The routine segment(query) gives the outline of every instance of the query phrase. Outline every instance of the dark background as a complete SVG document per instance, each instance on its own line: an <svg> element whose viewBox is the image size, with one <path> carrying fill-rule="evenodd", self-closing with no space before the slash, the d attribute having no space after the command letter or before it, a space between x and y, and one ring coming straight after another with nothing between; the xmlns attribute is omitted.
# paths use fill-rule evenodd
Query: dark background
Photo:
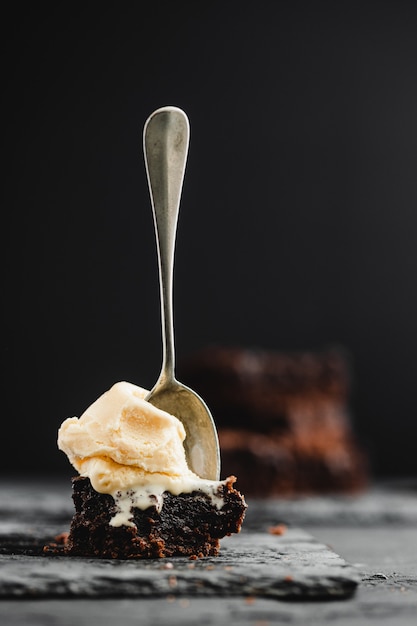
<svg viewBox="0 0 417 626"><path fill-rule="evenodd" d="M169 103L184 108L191 121L191 142L178 230L175 279L175 315L178 358L210 343L288 350L320 349L337 343L351 354L354 379L351 402L355 428L370 453L375 476L416 475L417 230L417 3L396 0L392 2L177 2L69 5L16 9L3 22L3 216L3 339L4 375L1 467L4 472L71 472L67 459L56 447L56 430L66 417L78 415L115 381L123 379L148 387L156 381L161 363L159 296L155 239L142 151L142 129L152 110Z"/></svg>

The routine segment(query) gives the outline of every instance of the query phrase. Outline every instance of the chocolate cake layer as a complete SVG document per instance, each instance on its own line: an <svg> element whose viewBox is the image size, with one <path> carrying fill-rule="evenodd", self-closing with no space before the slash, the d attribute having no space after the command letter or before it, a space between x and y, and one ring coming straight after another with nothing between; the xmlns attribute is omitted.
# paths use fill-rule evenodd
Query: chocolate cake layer
<svg viewBox="0 0 417 626"><path fill-rule="evenodd" d="M288 412L294 404L331 402L337 406L344 406L348 396L350 384L350 375L348 363L345 356L342 352L334 350L317 353L309 352L299 352L289 353L250 349L209 346L183 360L180 367L181 377L205 399L215 414L216 423L221 427L245 427L256 431L285 428L289 421Z"/></svg>
<svg viewBox="0 0 417 626"><path fill-rule="evenodd" d="M231 471L239 476L239 485L247 496L268 496L286 494L354 491L363 487L367 481L367 459L356 439L352 423L349 404L351 374L349 360L342 350L290 353L261 350L212 346L195 353L181 363L180 377L201 395L210 407L218 428L223 472L227 475Z"/></svg>
<svg viewBox="0 0 417 626"><path fill-rule="evenodd" d="M132 508L132 521L135 526L111 526L110 521L116 512L116 506L113 496L96 492L92 487L89 478L77 477L73 479L73 498L76 511L71 523L70 532L64 551L71 555L119 559L188 556L200 557L219 554L220 539L227 535L239 532L245 514L246 504L243 497L233 486L236 479L231 475L225 482L220 484L217 495L225 501L220 509L214 504L209 496L202 491L196 491L174 495L168 492L164 492L162 506L158 512L157 505L144 509Z"/></svg>

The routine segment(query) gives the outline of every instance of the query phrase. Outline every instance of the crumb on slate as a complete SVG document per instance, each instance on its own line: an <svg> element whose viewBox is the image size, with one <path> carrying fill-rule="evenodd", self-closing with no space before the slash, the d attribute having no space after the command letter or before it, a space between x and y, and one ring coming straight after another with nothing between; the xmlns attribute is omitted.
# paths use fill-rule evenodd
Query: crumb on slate
<svg viewBox="0 0 417 626"><path fill-rule="evenodd" d="M269 527L268 532L273 535L284 535L287 530L287 526L281 523L274 526Z"/></svg>

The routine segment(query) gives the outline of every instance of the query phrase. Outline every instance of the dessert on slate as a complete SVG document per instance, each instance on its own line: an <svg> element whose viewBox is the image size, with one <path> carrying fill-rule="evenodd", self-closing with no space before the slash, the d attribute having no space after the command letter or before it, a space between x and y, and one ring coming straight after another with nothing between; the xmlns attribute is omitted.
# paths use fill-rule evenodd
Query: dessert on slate
<svg viewBox="0 0 417 626"><path fill-rule="evenodd" d="M73 417L64 421L58 432L58 447L67 454L70 461L80 475L73 479L73 496L75 511L65 549L66 554L107 558L146 558L182 555L197 557L219 554L220 538L240 531L246 508L244 497L232 486L237 479L232 475L222 481L205 480L193 473L187 466L184 447L185 430L181 422L175 417L153 406L144 399L149 392L128 382L118 382L92 404L79 418Z"/></svg>
<svg viewBox="0 0 417 626"><path fill-rule="evenodd" d="M239 485L247 496L276 496L286 494L337 492L349 492L365 487L367 480L367 466L366 457L355 438L349 411L350 370L345 354L339 350L292 353L219 346L211 346L189 356L181 365L181 374L207 401L215 414L222 457L222 465L227 475L232 466L239 477Z"/></svg>

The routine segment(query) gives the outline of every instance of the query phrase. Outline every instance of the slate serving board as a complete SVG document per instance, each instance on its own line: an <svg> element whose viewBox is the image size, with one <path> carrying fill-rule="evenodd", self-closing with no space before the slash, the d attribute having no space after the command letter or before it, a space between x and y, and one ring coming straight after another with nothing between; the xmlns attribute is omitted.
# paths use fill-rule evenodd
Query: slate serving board
<svg viewBox="0 0 417 626"><path fill-rule="evenodd" d="M250 595L284 599L331 598L349 597L358 585L358 573L339 556L306 533L297 529L288 529L284 536L277 537L266 533L246 532L224 539L220 556L193 561L183 558L164 560L157 559L136 561L107 560L57 556L29 556L25 554L1 554L0 559L0 597L141 597L175 595L223 596Z"/></svg>
<svg viewBox="0 0 417 626"><path fill-rule="evenodd" d="M253 512L251 517L256 519L256 525L251 524L250 501L247 520L240 534L222 539L220 556L191 561L187 558L141 560L129 561L55 556L43 553L43 546L54 540L55 535L67 530L73 510L70 492L55 485L0 486L0 598L76 598L190 596L257 596L293 600L346 598L353 594L359 582L359 572L333 551L297 527L288 527L282 535L270 534L268 522Z"/></svg>

